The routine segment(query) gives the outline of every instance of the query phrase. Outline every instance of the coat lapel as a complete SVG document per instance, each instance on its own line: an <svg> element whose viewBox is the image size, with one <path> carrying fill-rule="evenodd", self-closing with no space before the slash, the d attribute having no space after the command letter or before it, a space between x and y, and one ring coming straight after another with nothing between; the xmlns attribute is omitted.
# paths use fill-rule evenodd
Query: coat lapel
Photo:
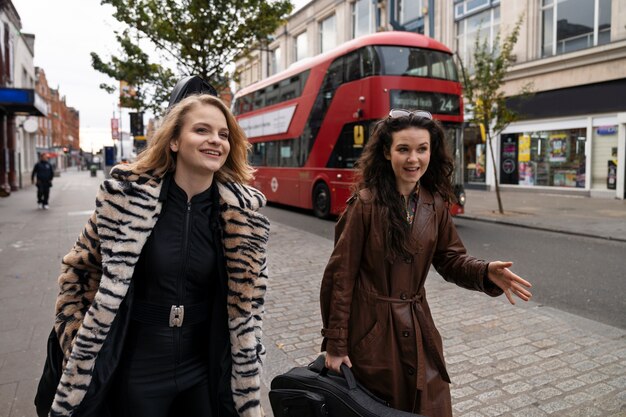
<svg viewBox="0 0 626 417"><path fill-rule="evenodd" d="M102 275L98 290L79 330L69 358L60 381L51 411L51 416L62 416L71 415L81 402L91 382L95 361L129 287L135 267L142 249L156 222L162 206L158 199L161 183L157 180L149 180L138 176L129 180L107 180L101 186L96 199L96 213L98 234L100 239L100 251L102 255Z"/></svg>

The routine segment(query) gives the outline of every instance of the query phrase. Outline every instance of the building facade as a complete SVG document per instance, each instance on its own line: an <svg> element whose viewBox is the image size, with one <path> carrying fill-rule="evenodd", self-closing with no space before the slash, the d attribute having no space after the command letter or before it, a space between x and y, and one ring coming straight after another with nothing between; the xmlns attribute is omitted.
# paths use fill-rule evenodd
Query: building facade
<svg viewBox="0 0 626 417"><path fill-rule="evenodd" d="M20 187L23 181L23 174L30 171L36 159L34 134L37 128L37 122L29 120L28 116L46 116L46 109L43 100L34 90L35 82L35 74L33 62L35 36L21 32L21 21L18 13L11 1L2 1L0 5L0 196L6 196Z"/></svg>
<svg viewBox="0 0 626 417"><path fill-rule="evenodd" d="M407 30L424 34L439 40L455 52L466 67L471 70L474 44L477 37L494 42L499 35L504 38L521 18L520 35L514 49L516 64L510 69L503 88L509 99L509 105L520 113L520 120L508 126L494 142L497 173L488 162L491 155L477 130L469 125L464 138L464 164L464 181L468 187L493 188L496 174L504 188L624 199L626 192L626 28L626 0L526 0L502 3L498 0L457 0L446 2L427 0L314 0L294 12L272 37L247 57L235 62L240 87L244 87L285 69L293 63L321 53L352 38L377 31L390 30ZM531 83L533 94L529 99L521 100L517 97L522 87Z"/></svg>
<svg viewBox="0 0 626 417"><path fill-rule="evenodd" d="M45 104L48 116L44 118L42 117L37 119L38 126L35 136L36 153L49 152L52 146L52 126L50 117L51 109L50 111L51 93L45 72L42 68L36 66L35 71L36 76L35 89L37 93L43 100Z"/></svg>

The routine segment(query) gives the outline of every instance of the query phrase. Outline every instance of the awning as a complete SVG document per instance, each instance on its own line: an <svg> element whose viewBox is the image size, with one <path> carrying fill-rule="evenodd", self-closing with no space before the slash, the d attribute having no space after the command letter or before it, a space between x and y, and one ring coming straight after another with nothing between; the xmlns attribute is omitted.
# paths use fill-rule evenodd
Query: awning
<svg viewBox="0 0 626 417"><path fill-rule="evenodd" d="M39 116L47 116L47 106L44 100L32 89L8 88L0 88L0 109L4 110L6 113L15 114L19 114Z"/></svg>

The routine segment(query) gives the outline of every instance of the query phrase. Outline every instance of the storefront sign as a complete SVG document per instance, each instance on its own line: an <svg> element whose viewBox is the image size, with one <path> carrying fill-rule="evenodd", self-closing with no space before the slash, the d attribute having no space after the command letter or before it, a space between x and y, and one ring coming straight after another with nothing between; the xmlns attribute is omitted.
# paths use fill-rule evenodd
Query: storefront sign
<svg viewBox="0 0 626 417"><path fill-rule="evenodd" d="M615 135L617 132L617 126L601 126L596 128L596 133L599 135Z"/></svg>

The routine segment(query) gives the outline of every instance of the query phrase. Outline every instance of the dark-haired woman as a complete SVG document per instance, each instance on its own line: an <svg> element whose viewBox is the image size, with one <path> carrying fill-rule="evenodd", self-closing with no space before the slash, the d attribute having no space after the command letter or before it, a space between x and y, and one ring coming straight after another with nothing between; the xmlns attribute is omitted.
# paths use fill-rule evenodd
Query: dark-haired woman
<svg viewBox="0 0 626 417"><path fill-rule="evenodd" d="M513 305L514 295L525 301L530 298L529 283L510 271L511 262L484 262L468 255L454 227L447 205L453 198L451 183L453 163L445 144L445 134L440 124L426 111L392 110L387 118L379 121L358 163L355 193L337 224L335 247L324 273L321 289L321 302L324 338L322 348L326 353L326 366L338 372L342 363L351 366L357 379L375 394L387 401L395 408L432 417L452 416L449 380L443 356L442 340L433 322L425 294L424 283L432 263L443 278L464 288L483 292L491 296L505 295Z"/></svg>

